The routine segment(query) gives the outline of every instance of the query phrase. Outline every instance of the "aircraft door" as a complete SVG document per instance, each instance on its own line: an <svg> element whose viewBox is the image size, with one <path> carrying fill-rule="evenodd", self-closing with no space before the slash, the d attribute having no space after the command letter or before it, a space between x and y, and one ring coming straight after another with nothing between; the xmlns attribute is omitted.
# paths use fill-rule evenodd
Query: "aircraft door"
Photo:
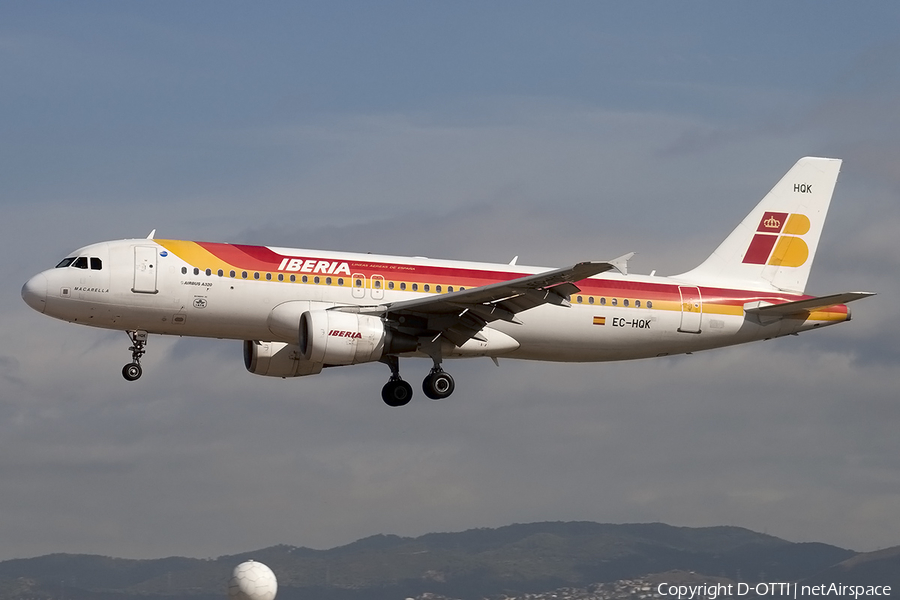
<svg viewBox="0 0 900 600"><path fill-rule="evenodd" d="M375 300L380 300L384 298L384 277L376 274L371 276L371 297Z"/></svg>
<svg viewBox="0 0 900 600"><path fill-rule="evenodd" d="M679 286L679 290L681 297L682 314L681 323L678 332L695 333L700 333L701 329L702 305L702 300L699 288L686 286Z"/></svg>
<svg viewBox="0 0 900 600"><path fill-rule="evenodd" d="M157 248L154 246L134 246L134 283L132 291L136 293L146 293L153 294L157 293Z"/></svg>
<svg viewBox="0 0 900 600"><path fill-rule="evenodd" d="M362 274L357 273L352 275L352 298L363 299L365 295L366 281L366 276Z"/></svg>

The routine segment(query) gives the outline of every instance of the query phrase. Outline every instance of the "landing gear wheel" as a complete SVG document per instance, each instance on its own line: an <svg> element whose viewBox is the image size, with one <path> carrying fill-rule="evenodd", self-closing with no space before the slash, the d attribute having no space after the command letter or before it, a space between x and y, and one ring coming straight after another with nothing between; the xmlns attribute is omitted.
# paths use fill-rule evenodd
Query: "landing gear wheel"
<svg viewBox="0 0 900 600"><path fill-rule="evenodd" d="M129 363L123 367L122 372L124 378L129 381L134 381L140 378L142 374L142 370L141 366L137 363Z"/></svg>
<svg viewBox="0 0 900 600"><path fill-rule="evenodd" d="M455 388L455 383L452 377L447 373L443 371L433 371L424 379L422 385L424 394L429 398L435 400L443 399L449 397L453 392Z"/></svg>
<svg viewBox="0 0 900 600"><path fill-rule="evenodd" d="M122 370L123 377L128 381L134 381L141 377L142 373L142 369L140 365L140 359L145 353L145 347L148 337L148 333L142 330L126 331L133 345L129 349L132 353L132 362L124 366Z"/></svg>
<svg viewBox="0 0 900 600"><path fill-rule="evenodd" d="M382 390L382 399L388 406L395 407L404 406L410 402L413 393L411 385L407 382L400 379L394 380L392 379L385 384Z"/></svg>

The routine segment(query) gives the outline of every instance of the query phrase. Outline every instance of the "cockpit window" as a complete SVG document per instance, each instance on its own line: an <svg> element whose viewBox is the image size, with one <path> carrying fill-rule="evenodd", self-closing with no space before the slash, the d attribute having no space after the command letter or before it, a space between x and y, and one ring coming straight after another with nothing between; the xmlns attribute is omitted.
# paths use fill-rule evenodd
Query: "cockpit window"
<svg viewBox="0 0 900 600"><path fill-rule="evenodd" d="M91 270L102 270L102 262L100 258L95 257L91 257L90 260L90 266Z"/></svg>
<svg viewBox="0 0 900 600"><path fill-rule="evenodd" d="M73 267L83 269L88 269L88 261L87 257L79 257L75 259L72 265Z"/></svg>
<svg viewBox="0 0 900 600"><path fill-rule="evenodd" d="M58 268L64 268L69 266L75 261L75 257L68 257L64 259L55 267Z"/></svg>

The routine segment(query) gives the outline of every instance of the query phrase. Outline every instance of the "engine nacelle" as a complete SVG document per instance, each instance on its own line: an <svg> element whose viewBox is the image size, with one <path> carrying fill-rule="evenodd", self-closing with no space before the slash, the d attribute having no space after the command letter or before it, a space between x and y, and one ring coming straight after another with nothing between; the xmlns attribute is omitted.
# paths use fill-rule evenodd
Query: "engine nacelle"
<svg viewBox="0 0 900 600"><path fill-rule="evenodd" d="M388 330L381 319L373 316L329 310L314 310L303 313L300 321L299 346L306 360L327 365L345 365L376 361L386 354L393 354L416 351L418 344L417 338Z"/></svg>
<svg viewBox="0 0 900 600"><path fill-rule="evenodd" d="M293 377L316 374L322 371L323 364L306 360L298 345L279 342L253 341L244 341L244 360L247 370L254 374L273 377Z"/></svg>

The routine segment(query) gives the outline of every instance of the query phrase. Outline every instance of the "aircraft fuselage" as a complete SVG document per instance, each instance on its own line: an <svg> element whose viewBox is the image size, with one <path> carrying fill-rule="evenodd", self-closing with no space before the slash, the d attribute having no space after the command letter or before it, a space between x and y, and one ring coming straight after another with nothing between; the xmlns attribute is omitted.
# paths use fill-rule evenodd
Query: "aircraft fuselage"
<svg viewBox="0 0 900 600"><path fill-rule="evenodd" d="M297 330L287 322L273 324L278 308L297 303L296 310L286 311L285 319L298 318L303 310L350 306L385 305L416 297L453 292L546 271L537 267L291 249L161 240L124 240L94 244L74 252L73 258L87 257L88 268L69 266L44 271L26 284L28 303L49 316L76 323L117 330L140 330L156 334L297 343ZM582 291L570 295L570 307L544 304L518 314L519 324L495 320L489 327L513 339L518 346L512 349L509 343L483 349L482 355L550 361L586 362L634 359L690 352L792 334L848 320L850 313L843 304L805 314L803 318L782 319L766 324L745 318L744 305L756 302L777 304L811 297L786 293L698 286L665 277L601 274L578 283ZM100 269L90 269L90 258L100 259Z"/></svg>

